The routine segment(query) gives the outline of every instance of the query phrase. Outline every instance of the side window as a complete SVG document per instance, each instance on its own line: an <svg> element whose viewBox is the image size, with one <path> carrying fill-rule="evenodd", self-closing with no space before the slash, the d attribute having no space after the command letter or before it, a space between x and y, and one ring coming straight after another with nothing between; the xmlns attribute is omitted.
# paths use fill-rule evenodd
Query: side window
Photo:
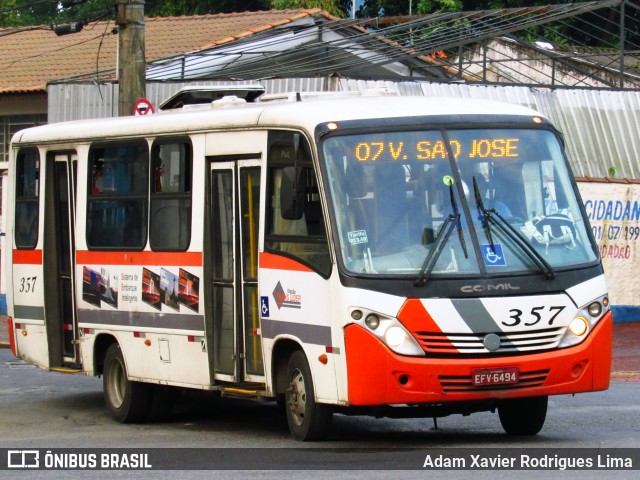
<svg viewBox="0 0 640 480"><path fill-rule="evenodd" d="M331 267L329 251L318 185L314 168L311 159L310 148L304 137L294 132L270 132L268 160L268 195L269 201L268 224L266 229L265 248L297 259L326 276L330 275ZM285 167L292 167L295 165L303 170L295 190L302 190L303 205L301 218L293 220L285 218L282 211L282 192L286 179Z"/></svg>
<svg viewBox="0 0 640 480"><path fill-rule="evenodd" d="M160 140L154 144L152 150L152 159L150 223L150 245L153 250L160 251L184 251L189 247L191 231L191 214L192 156L192 149L189 140Z"/></svg>
<svg viewBox="0 0 640 480"><path fill-rule="evenodd" d="M147 204L149 180L148 167L149 163L147 143L142 141L133 143L121 144L95 145L91 147L89 154L89 172L90 176L87 206L87 245L93 249L117 249L140 250L145 247L147 235Z"/></svg>
<svg viewBox="0 0 640 480"><path fill-rule="evenodd" d="M40 161L38 151L34 149L20 150L17 156L16 167L15 228L15 244L18 249L32 249L36 247L38 236L39 206L39 183Z"/></svg>

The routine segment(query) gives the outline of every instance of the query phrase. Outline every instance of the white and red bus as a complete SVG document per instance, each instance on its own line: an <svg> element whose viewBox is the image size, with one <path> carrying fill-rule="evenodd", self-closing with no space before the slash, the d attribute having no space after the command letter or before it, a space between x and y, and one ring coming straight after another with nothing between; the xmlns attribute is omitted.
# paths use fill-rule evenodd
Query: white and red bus
<svg viewBox="0 0 640 480"><path fill-rule="evenodd" d="M326 437L333 413L417 418L495 410L508 434L537 434L545 420L548 396L608 389L610 375L612 322L602 265L564 152L562 137L545 117L523 107L482 101L365 95L337 98L292 98L297 101L246 103L225 98L204 107L154 115L53 124L24 130L15 135L11 144L6 266L11 347L15 355L44 369L78 371L103 377L106 406L115 419L122 422L144 421L153 405L168 405L172 387L212 390L224 396L276 400L285 407L292 436L303 441Z"/></svg>

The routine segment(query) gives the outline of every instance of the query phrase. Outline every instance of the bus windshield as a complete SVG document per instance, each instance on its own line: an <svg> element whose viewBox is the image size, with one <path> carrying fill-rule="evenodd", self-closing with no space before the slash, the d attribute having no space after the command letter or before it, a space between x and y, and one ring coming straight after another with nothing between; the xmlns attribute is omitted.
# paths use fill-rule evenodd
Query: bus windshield
<svg viewBox="0 0 640 480"><path fill-rule="evenodd" d="M330 203L339 241L339 255L344 269L351 274L424 276L429 275L472 275L523 272L545 273L549 278L555 270L596 261L597 254L588 234L558 139L553 132L542 129L514 129L475 129L394 131L330 136L322 144L328 177Z"/></svg>

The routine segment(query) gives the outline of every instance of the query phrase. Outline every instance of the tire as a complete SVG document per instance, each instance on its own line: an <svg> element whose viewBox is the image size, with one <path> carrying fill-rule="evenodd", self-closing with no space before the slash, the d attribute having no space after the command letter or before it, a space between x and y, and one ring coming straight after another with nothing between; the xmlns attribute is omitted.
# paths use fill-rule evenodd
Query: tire
<svg viewBox="0 0 640 480"><path fill-rule="evenodd" d="M289 383L285 396L287 420L291 434L294 439L302 441L316 441L326 439L331 423L333 412L329 405L315 403L315 395L311 373L306 357L302 351L296 351L290 357L287 370L287 376Z"/></svg>
<svg viewBox="0 0 640 480"><path fill-rule="evenodd" d="M105 354L103 376L103 389L106 406L112 418L121 423L134 423L146 420L151 406L152 394L151 385L129 381L124 359L119 345L115 343L110 346Z"/></svg>
<svg viewBox="0 0 640 480"><path fill-rule="evenodd" d="M536 435L543 427L546 417L548 402L548 397L535 397L507 400L500 403L498 407L499 418L503 428L507 434L527 436Z"/></svg>

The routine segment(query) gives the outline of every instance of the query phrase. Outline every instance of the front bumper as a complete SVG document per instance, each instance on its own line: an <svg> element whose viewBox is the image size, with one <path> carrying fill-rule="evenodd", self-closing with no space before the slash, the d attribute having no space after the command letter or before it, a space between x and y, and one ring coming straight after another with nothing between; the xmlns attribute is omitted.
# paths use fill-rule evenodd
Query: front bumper
<svg viewBox="0 0 640 480"><path fill-rule="evenodd" d="M457 358L408 357L395 354L373 335L358 325L350 325L345 328L345 348L347 364L348 400L350 405L359 406L406 404L423 404L552 395L604 390L609 387L611 366L613 323L612 315L609 311L598 323L584 342L573 347L537 353L489 358L468 358L462 355ZM471 370L478 368L512 367L519 367L520 377L518 383L491 387L473 387L471 380Z"/></svg>

